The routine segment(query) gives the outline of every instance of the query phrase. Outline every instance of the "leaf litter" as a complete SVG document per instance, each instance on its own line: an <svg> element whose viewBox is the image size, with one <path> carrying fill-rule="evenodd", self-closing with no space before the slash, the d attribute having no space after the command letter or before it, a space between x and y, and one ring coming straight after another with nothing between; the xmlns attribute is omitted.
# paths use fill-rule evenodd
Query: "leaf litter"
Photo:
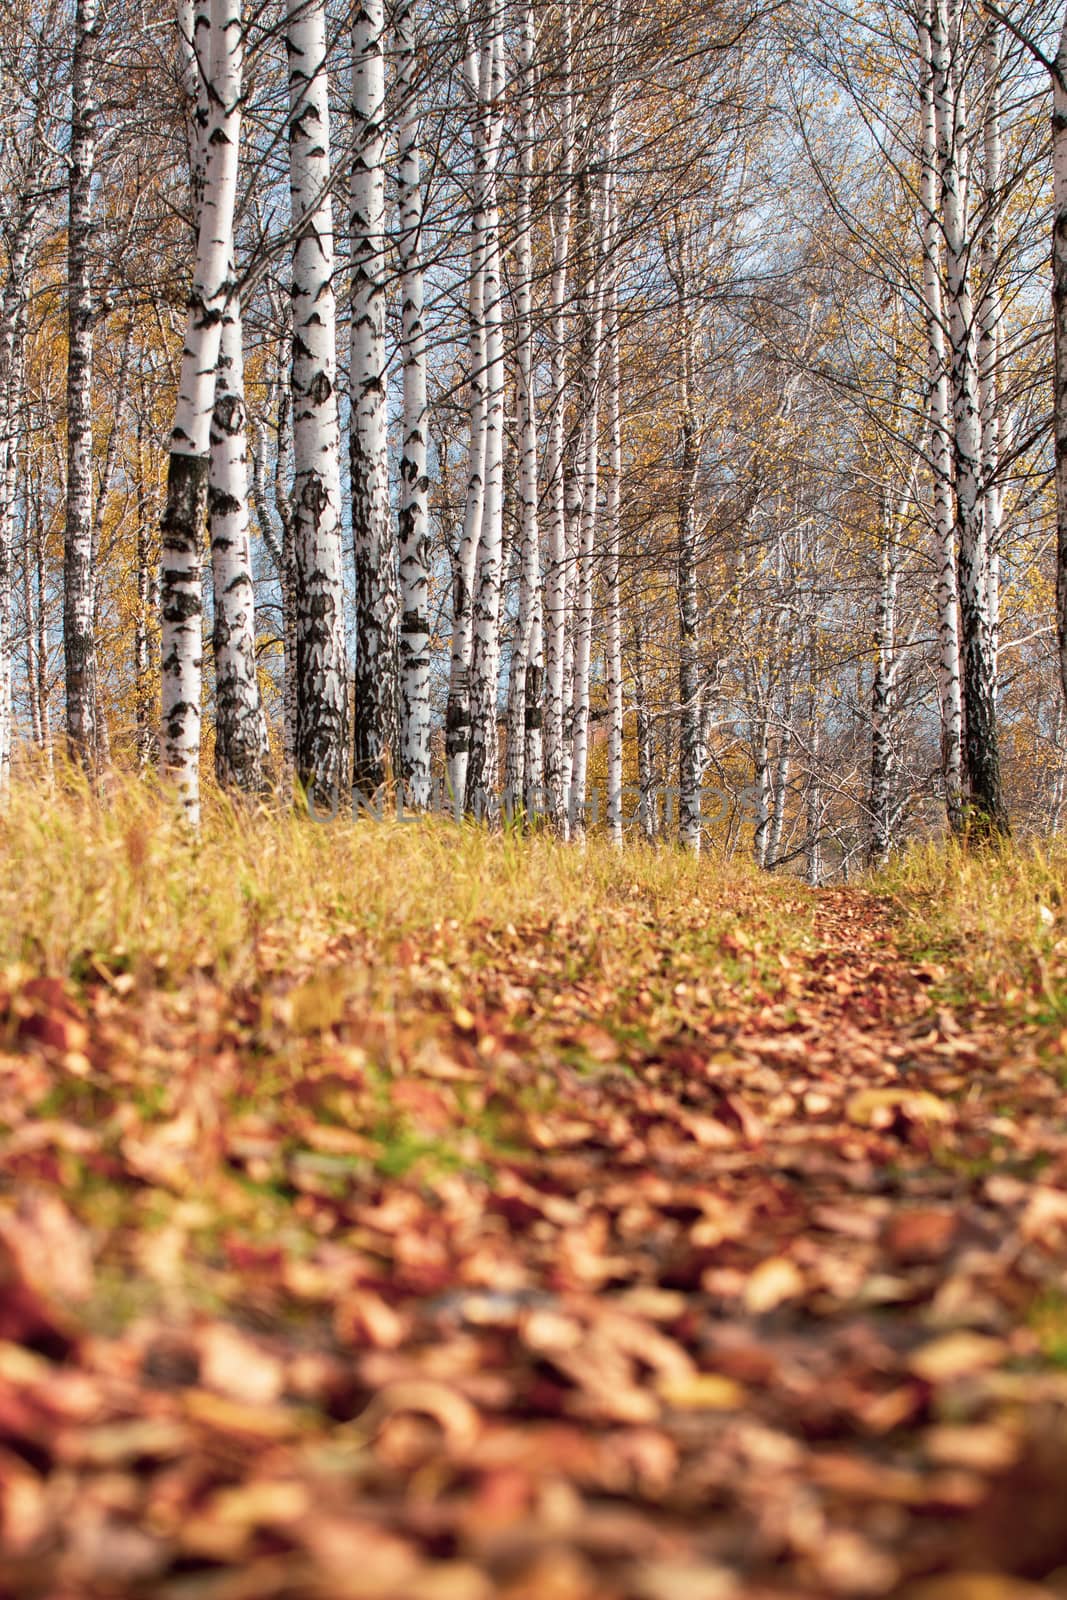
<svg viewBox="0 0 1067 1600"><path fill-rule="evenodd" d="M336 925L294 954L262 930L253 982L216 982L208 965L175 985L100 968L81 985L12 968L0 986L0 1592L13 1600L128 1597L132 1600L699 1600L898 1595L910 1600L1016 1600L1067 1593L1067 1148L1061 1034L1036 1024L1011 1033L993 1007L940 1004L941 973L911 961L884 906L869 894L740 884L728 922L706 905L606 907L600 920L443 922L391 945Z"/></svg>

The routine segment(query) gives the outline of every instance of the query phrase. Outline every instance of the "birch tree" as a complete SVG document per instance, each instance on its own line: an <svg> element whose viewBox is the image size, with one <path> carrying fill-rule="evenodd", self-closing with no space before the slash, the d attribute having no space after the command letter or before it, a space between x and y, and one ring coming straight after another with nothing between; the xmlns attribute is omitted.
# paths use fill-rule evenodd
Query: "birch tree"
<svg viewBox="0 0 1067 1600"><path fill-rule="evenodd" d="M476 215L480 217L485 370L484 449L478 448L478 460L484 463L484 484L471 609L470 685L470 744L466 777L465 810L496 820L497 704L500 651L500 607L503 554L504 389L505 385L498 168L503 122L504 62L503 16L500 0L488 0L478 71L477 135L478 149Z"/></svg>
<svg viewBox="0 0 1067 1600"><path fill-rule="evenodd" d="M387 436L385 173L385 29L383 0L360 0L353 15L352 113L354 144L351 189L350 245L352 258L350 375L351 399L350 457L356 588L357 651L353 677L354 697L353 785L370 797L385 783L396 738L397 598L396 554L389 503Z"/></svg>
<svg viewBox="0 0 1067 1600"><path fill-rule="evenodd" d="M551 824L562 838L568 834L566 758L564 734L566 632L567 542L566 492L564 451L567 366L567 300L574 158L574 102L572 48L572 18L570 0L560 0L559 173L556 200L551 212L552 254L550 325L550 398L545 469L545 490L547 498L547 545L543 608L545 669L544 748L546 805Z"/></svg>
<svg viewBox="0 0 1067 1600"><path fill-rule="evenodd" d="M463 69L465 95L474 112L472 132L474 167L468 296L468 439L466 485L462 526L453 563L451 648L445 730L447 781L457 815L462 812L466 801L471 738L471 658L474 582L483 522L487 449L487 366L486 289L491 122L483 98L482 80L485 67L483 46L468 9L463 10L467 38Z"/></svg>
<svg viewBox="0 0 1067 1600"><path fill-rule="evenodd" d="M1052 115L1054 210L1052 260L1052 286L1054 345L1054 434L1057 517L1057 550L1056 583L1058 660L1063 695L1067 701L1067 15L1066 11L1052 68Z"/></svg>
<svg viewBox="0 0 1067 1600"><path fill-rule="evenodd" d="M516 403L519 444L519 601L509 678L506 787L517 808L541 785L539 706L542 636L538 621L540 602L540 559L538 513L538 444L534 365L533 282L533 190L536 131L535 26L533 4L524 7L519 58L519 186L515 249Z"/></svg>
<svg viewBox="0 0 1067 1600"><path fill-rule="evenodd" d="M966 131L966 97L960 75L960 27L956 0L934 0L931 40L932 85L941 195L941 220L944 239L955 512L955 534L959 579L961 660L963 687L963 728L968 825L981 830L1006 831L1007 824L1001 792L994 685L990 649L985 528L982 513L981 456L982 451L974 307L970 273L971 240L968 224L968 186L963 150Z"/></svg>
<svg viewBox="0 0 1067 1600"><path fill-rule="evenodd" d="M248 456L241 315L235 294L224 308L210 437L208 513L213 580L213 650L216 701L215 770L219 783L251 795L263 787L266 740L257 671L254 589L249 534Z"/></svg>
<svg viewBox="0 0 1067 1600"><path fill-rule="evenodd" d="M230 278L240 136L242 23L239 0L200 0L193 27L193 48L206 69L210 103L204 186L177 401L170 441L166 503L161 526L162 706L161 758L189 823L199 823L202 653L201 547L207 492L211 419L223 313L234 291Z"/></svg>
<svg viewBox="0 0 1067 1600"><path fill-rule="evenodd" d="M64 549L64 604L63 633L68 741L73 756L90 767L97 759L96 665L93 542L93 356L94 303L91 264L92 217L96 146L96 63L98 23L97 0L76 0L73 27L70 149L68 178L67 291L68 354L67 359L67 483Z"/></svg>
<svg viewBox="0 0 1067 1600"><path fill-rule="evenodd" d="M402 433L398 494L398 525L400 604L398 651L399 757L405 796L411 805L420 810L430 805L430 669L429 569L430 561L427 459L427 353L424 317L423 215L419 99L421 88L417 78L418 45L415 0L401 0L394 18L397 55L397 93L399 105L397 181L398 198L398 252L401 301Z"/></svg>
<svg viewBox="0 0 1067 1600"><path fill-rule="evenodd" d="M941 731L941 766L948 822L954 833L962 826L962 706L960 676L959 626L948 377L942 295L940 187L931 8L924 5L919 22L921 145L920 195L923 276L922 281L927 334L931 472L933 477L935 553L937 565L937 593L938 667Z"/></svg>
<svg viewBox="0 0 1067 1600"><path fill-rule="evenodd" d="M293 490L296 662L296 717L295 762L297 777L311 798L338 797L346 774L347 678L344 620L339 428L337 411L334 261L325 6L322 0L287 0L288 23L290 192L294 242L292 264L292 326Z"/></svg>

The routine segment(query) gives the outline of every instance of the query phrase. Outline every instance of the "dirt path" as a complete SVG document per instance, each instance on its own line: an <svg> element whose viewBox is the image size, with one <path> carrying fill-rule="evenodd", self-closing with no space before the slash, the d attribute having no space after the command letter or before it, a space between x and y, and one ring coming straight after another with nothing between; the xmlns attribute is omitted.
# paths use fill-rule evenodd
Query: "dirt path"
<svg viewBox="0 0 1067 1600"><path fill-rule="evenodd" d="M1061 1083L1033 1048L930 1002L936 972L909 964L886 910L856 891L826 891L816 901L814 942L781 949L742 912L717 945L731 980L708 984L706 955L648 917L647 958L631 949L629 911L606 930L487 928L464 958L463 999L456 1001L454 931L396 950L385 988L365 950L339 939L328 964L233 994L204 982L177 996L25 984L7 997L8 1053L0 1059L0 1112L9 1129L0 1165L0 1596L152 1596L154 1600L719 1600L719 1596L923 1594L945 1600L1015 1600L1007 1572L1039 1581L1067 1563L1067 1297L1067 1151Z"/></svg>

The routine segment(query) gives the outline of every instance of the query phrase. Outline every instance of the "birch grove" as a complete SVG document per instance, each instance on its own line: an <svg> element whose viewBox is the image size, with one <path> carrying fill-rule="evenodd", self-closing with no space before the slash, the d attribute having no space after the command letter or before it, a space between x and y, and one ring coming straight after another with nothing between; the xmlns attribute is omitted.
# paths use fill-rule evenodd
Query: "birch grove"
<svg viewBox="0 0 1067 1600"><path fill-rule="evenodd" d="M55 735L95 782L114 764L159 770L194 828L206 763L235 796L295 798L312 818L444 810L482 823L753 855L763 868L822 880L883 859L913 835L1045 831L1061 816L1059 779L1044 755L1062 736L1067 675L1064 101L1062 21L1031 0L1016 14L970 0L889 0L883 18L775 15L734 3L704 17L601 0L399 0L281 0L253 11L234 0L174 0L169 35L122 0L16 0L0 22L0 55L15 92L14 133L0 136L0 786L34 756L54 764ZM1042 268L1054 238L1052 315Z"/></svg>

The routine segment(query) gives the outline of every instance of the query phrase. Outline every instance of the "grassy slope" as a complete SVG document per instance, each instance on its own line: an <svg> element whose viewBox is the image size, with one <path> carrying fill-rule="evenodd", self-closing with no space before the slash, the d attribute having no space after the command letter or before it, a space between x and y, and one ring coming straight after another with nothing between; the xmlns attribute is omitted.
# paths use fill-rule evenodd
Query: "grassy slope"
<svg viewBox="0 0 1067 1600"><path fill-rule="evenodd" d="M1067 1451L1043 1420L1064 1398L1067 1141L1061 1099L1064 857L912 855L866 889L825 892L663 852L575 849L444 825L311 825L214 806L194 844L143 788L117 786L104 803L21 792L0 828L0 1344L0 1595L70 1593L237 1600L243 1595L410 1600L678 1600L732 1593L886 1594L915 1572L960 1564L1041 1574L1067 1561L1057 1505ZM1019 1536L1020 1481L1034 1534Z"/></svg>

